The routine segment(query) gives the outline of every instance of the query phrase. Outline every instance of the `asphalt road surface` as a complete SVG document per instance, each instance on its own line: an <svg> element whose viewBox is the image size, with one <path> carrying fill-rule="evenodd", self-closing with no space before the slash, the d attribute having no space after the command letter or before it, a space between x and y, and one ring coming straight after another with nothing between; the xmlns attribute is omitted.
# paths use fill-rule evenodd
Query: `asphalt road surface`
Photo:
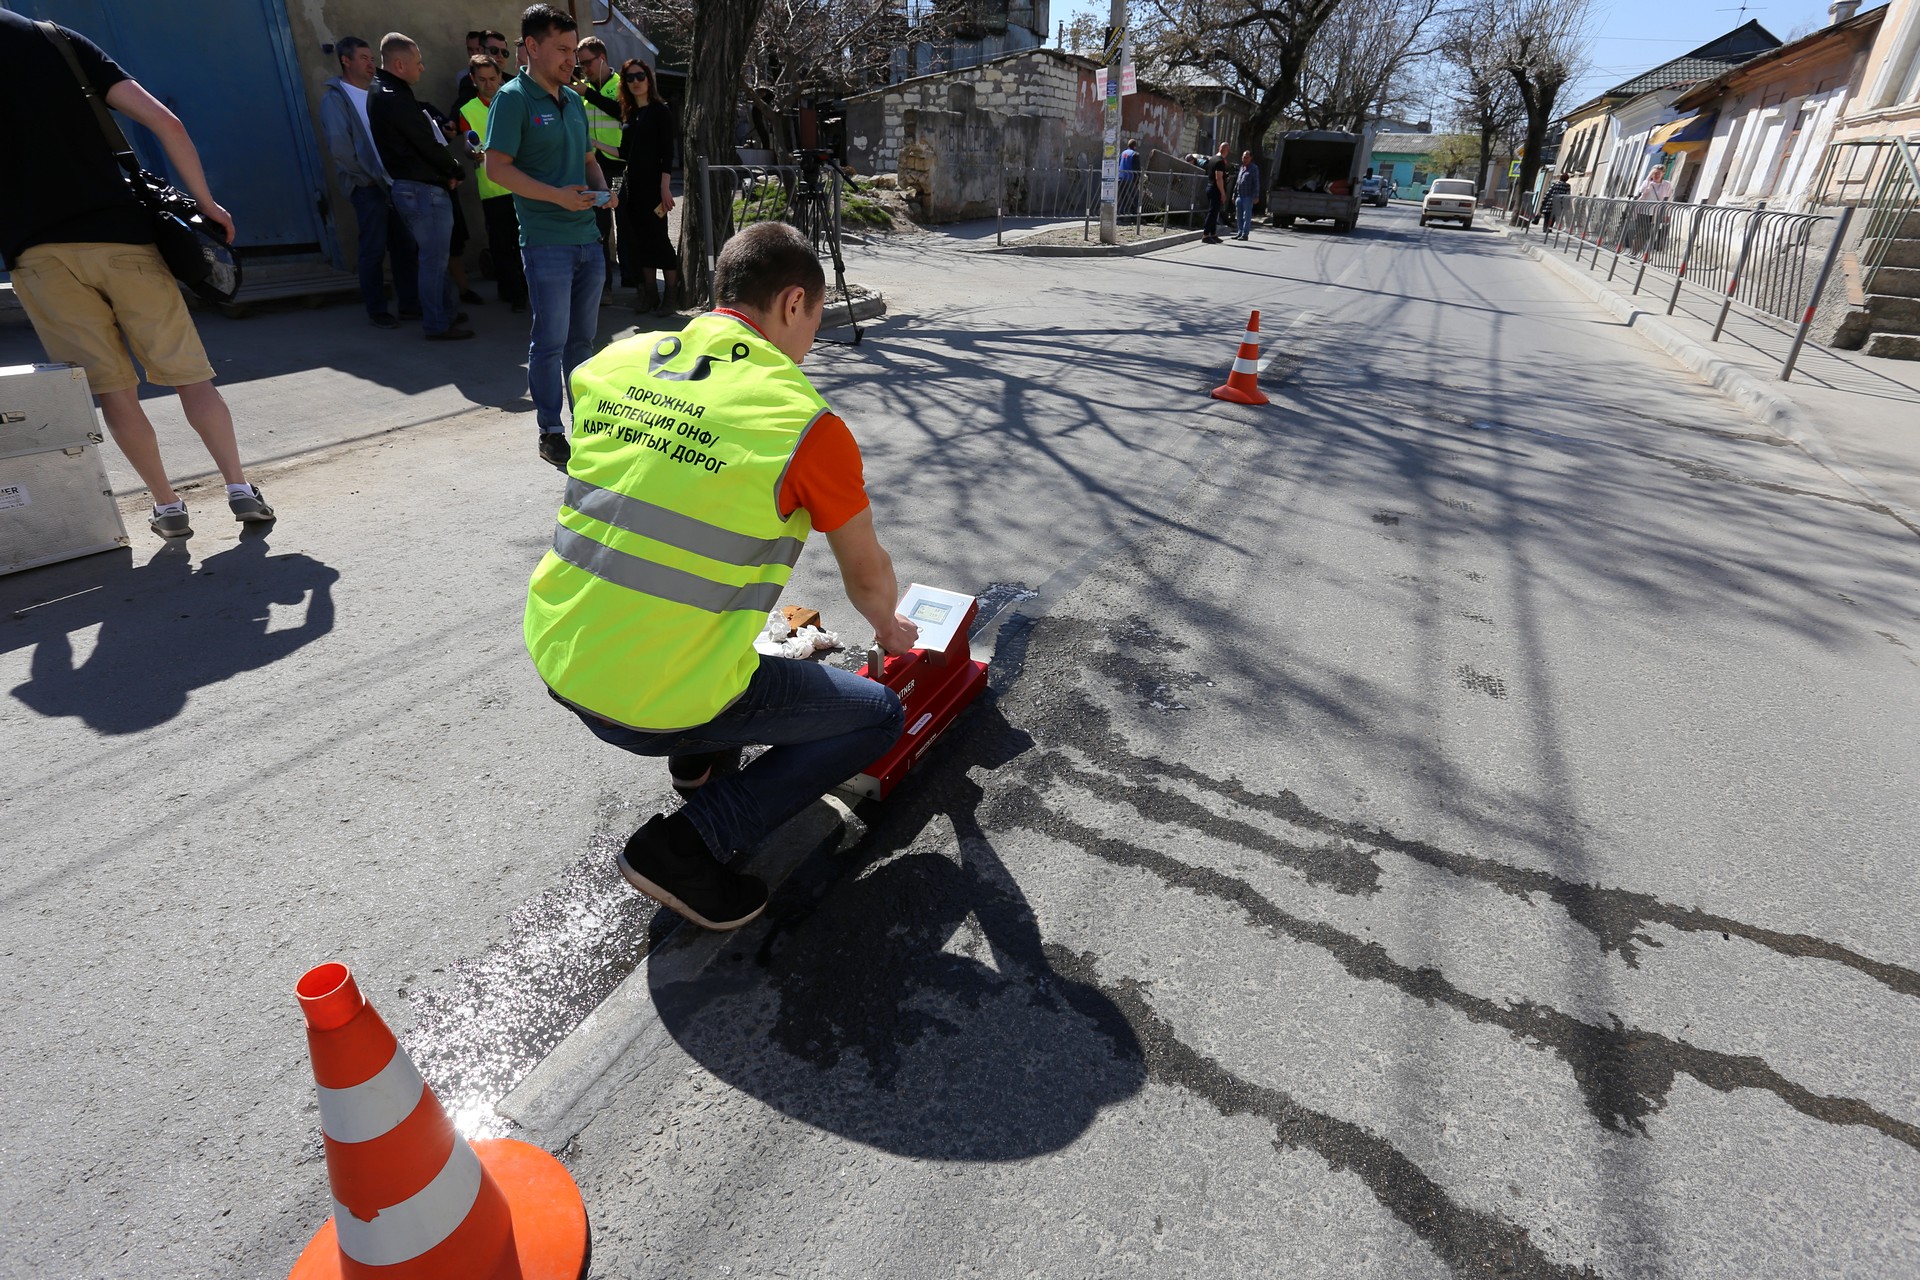
<svg viewBox="0 0 1920 1280"><path fill-rule="evenodd" d="M722 943L678 933L610 872L611 849L667 796L663 769L603 748L543 696L518 647L519 594L550 529L556 478L533 461L524 413L459 415L272 474L282 525L260 541L208 527L185 553L136 550L0 580L0 729L5 736L0 990L6 997L0 1275L257 1277L282 1273L327 1211L311 1079L291 985L309 964L344 959L469 1129L506 1131L493 1106L598 1024L639 1029L579 1102L529 1131L562 1153L586 1194L599 1276L1904 1276L1920 1273L1920 799L1920 539L1485 230L1421 229L1396 206L1344 238L1309 229L1119 262L983 257L919 238L854 255L854 277L887 291L898 313L857 348L821 348L808 369L861 437L880 525L904 577L992 595L993 691L892 798L842 833L814 812L753 859L785 874L766 919ZM1269 407L1212 402L1253 306L1267 338ZM788 592L852 634L828 554L816 547Z"/></svg>

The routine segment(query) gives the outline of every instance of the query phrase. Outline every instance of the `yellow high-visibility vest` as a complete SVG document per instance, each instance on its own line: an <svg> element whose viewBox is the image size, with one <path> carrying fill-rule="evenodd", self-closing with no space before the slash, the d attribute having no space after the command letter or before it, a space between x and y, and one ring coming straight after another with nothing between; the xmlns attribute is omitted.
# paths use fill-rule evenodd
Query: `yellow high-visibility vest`
<svg viewBox="0 0 1920 1280"><path fill-rule="evenodd" d="M483 147L487 138L490 107L484 104L476 97L461 105L459 112L468 129L478 135ZM491 180L487 175L484 162L477 171L476 181L478 194L482 200L511 194L506 188Z"/></svg>
<svg viewBox="0 0 1920 1280"><path fill-rule="evenodd" d="M685 729L709 723L744 692L759 662L751 642L764 627L812 528L804 508L782 518L778 492L796 448L829 407L793 361L750 326L729 316L708 313L681 332L644 334L609 346L574 371L572 457L552 548L531 577L524 620L525 644L543 680L564 700L614 723L652 732Z"/></svg>
<svg viewBox="0 0 1920 1280"><path fill-rule="evenodd" d="M597 145L602 144L612 149L612 158L617 160L621 139L621 121L617 114L610 115L592 102L586 102L590 146L596 146L596 155L606 159L605 153L597 151ZM617 103L619 99L620 81L617 71L602 85L597 87L597 92L609 100Z"/></svg>

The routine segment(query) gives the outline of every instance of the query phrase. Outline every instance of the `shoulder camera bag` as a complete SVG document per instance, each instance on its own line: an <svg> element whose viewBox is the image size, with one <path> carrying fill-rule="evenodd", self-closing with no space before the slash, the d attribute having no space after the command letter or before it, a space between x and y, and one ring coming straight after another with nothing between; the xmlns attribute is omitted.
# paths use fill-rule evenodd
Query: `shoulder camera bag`
<svg viewBox="0 0 1920 1280"><path fill-rule="evenodd" d="M93 112L110 151L124 171L133 194L150 216L155 244L174 277L203 299L218 303L231 302L241 286L240 260L226 241L224 229L202 215L195 200L160 177L141 168L124 135L80 65L72 45L63 32L50 22L35 23L61 54Z"/></svg>

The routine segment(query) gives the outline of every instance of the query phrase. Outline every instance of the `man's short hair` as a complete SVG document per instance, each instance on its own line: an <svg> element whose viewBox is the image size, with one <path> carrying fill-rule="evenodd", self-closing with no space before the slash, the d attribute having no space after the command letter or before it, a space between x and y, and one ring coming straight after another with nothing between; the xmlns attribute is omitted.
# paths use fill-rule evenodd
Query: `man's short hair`
<svg viewBox="0 0 1920 1280"><path fill-rule="evenodd" d="M590 35L579 40L576 47L579 54L584 55L598 54L605 56L607 52L604 42L600 37Z"/></svg>
<svg viewBox="0 0 1920 1280"><path fill-rule="evenodd" d="M522 14L521 25L522 38L544 38L556 32L577 32L578 22L570 13L556 9L547 3L538 3L528 7Z"/></svg>
<svg viewBox="0 0 1920 1280"><path fill-rule="evenodd" d="M336 57L343 65L356 54L359 49L371 47L367 41L355 36L347 36L336 41L335 46Z"/></svg>
<svg viewBox="0 0 1920 1280"><path fill-rule="evenodd" d="M418 47L417 42L405 34L397 32L389 32L380 43L379 50L382 61L386 61L396 53L408 51L417 51Z"/></svg>
<svg viewBox="0 0 1920 1280"><path fill-rule="evenodd" d="M469 74L483 67L492 69L497 73L501 72L498 62L488 54L482 53L473 55L468 60Z"/></svg>
<svg viewBox="0 0 1920 1280"><path fill-rule="evenodd" d="M466 31L464 39L468 41L478 40L483 38L485 33L480 29Z"/></svg>
<svg viewBox="0 0 1920 1280"><path fill-rule="evenodd" d="M503 32L492 30L486 30L481 33L483 40L488 41L499 41L503 43L507 42L507 38Z"/></svg>
<svg viewBox="0 0 1920 1280"><path fill-rule="evenodd" d="M789 223L761 222L745 228L730 238L720 253L715 268L715 298L717 306L768 310L783 292L797 286L804 289L810 305L825 293L825 273L807 238Z"/></svg>

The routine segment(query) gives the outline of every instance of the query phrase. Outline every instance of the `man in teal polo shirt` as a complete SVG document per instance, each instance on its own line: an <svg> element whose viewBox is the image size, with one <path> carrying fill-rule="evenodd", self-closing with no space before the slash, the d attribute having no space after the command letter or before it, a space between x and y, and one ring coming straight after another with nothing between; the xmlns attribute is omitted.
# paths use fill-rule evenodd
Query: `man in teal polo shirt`
<svg viewBox="0 0 1920 1280"><path fill-rule="evenodd" d="M562 418L571 372L591 354L596 334L604 271L594 207L616 203L589 143L585 104L569 85L576 65L577 23L571 15L540 2L524 10L521 29L528 66L494 96L485 151L487 177L513 194L532 320L528 362L529 392L537 413L540 457L565 472L571 451Z"/></svg>

